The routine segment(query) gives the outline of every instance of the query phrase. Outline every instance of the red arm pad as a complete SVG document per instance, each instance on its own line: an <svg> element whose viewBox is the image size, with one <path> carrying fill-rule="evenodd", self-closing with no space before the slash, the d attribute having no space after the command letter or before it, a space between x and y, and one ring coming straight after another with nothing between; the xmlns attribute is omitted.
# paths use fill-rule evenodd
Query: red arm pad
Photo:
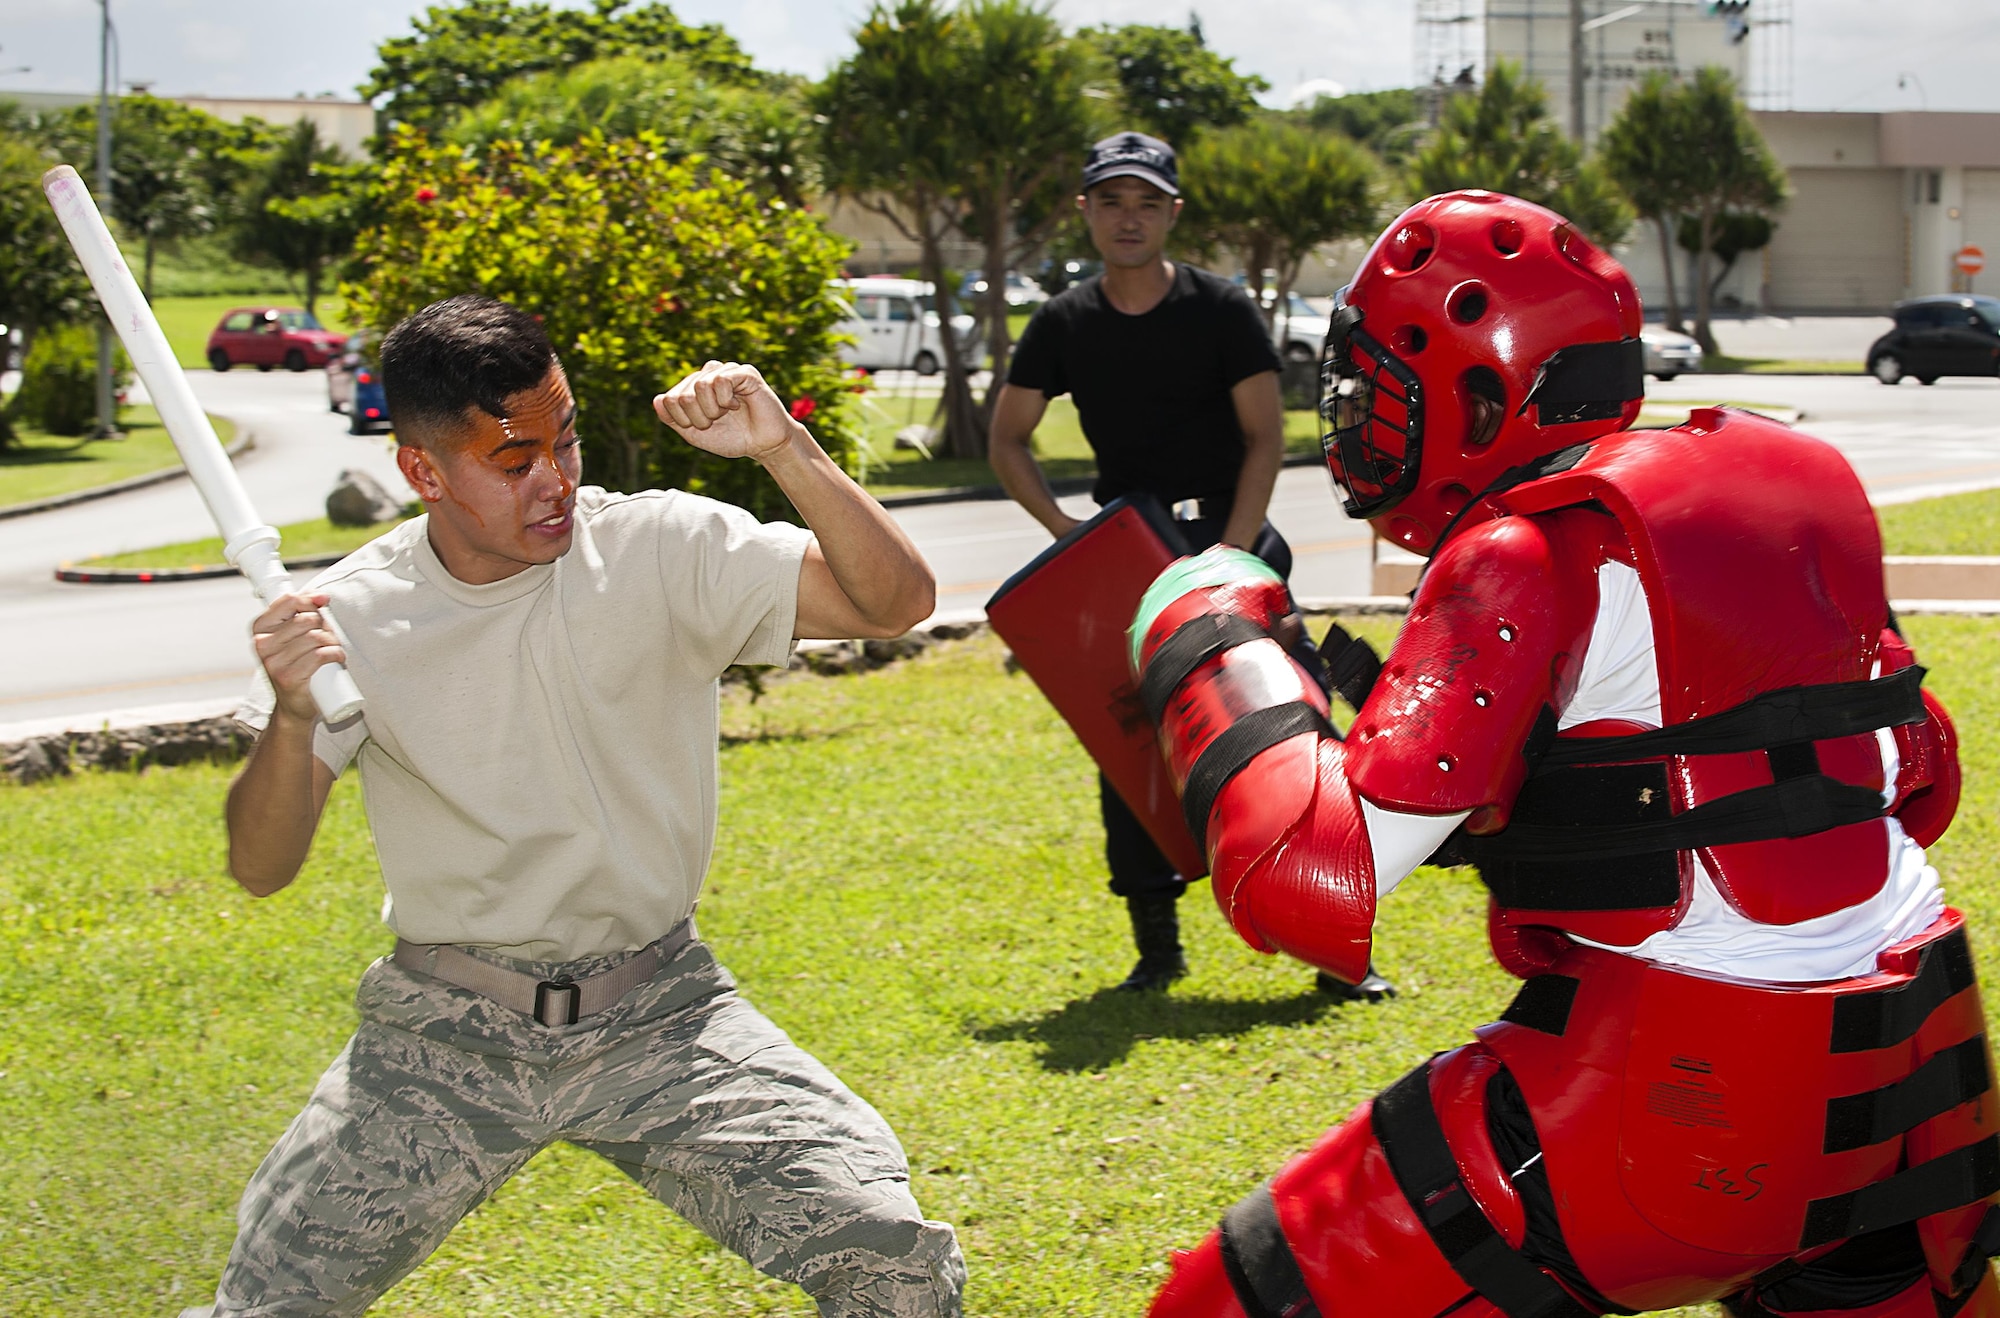
<svg viewBox="0 0 2000 1318"><path fill-rule="evenodd" d="M1566 681L1572 684L1597 604L1595 569L1602 551L1583 552L1559 542L1602 534L1592 515L1569 513L1546 517L1508 517L1467 529L1449 539L1423 577L1408 619L1349 735L1349 773L1357 790L1379 806L1424 815L1474 810L1466 828L1482 835L1500 830L1529 767L1522 752L1535 723Z"/></svg>
<svg viewBox="0 0 2000 1318"><path fill-rule="evenodd" d="M1929 689L1921 692L1927 717L1922 721L1893 729L1899 761L1893 812L1910 838L1926 848L1943 835L1955 815L1961 784L1955 730L1943 704ZM1903 637L1885 628L1878 653L1883 676L1916 664L1914 652Z"/></svg>

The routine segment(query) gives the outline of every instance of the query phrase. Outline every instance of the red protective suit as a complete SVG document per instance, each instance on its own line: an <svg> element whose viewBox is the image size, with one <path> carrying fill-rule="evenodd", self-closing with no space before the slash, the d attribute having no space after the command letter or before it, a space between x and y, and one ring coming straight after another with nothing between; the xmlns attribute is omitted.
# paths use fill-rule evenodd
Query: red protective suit
<svg viewBox="0 0 2000 1318"><path fill-rule="evenodd" d="M1377 891L1423 857L1390 863L1391 838L1462 821L1445 853L1477 865L1491 892L1495 955L1526 984L1502 1020L1392 1087L1236 1207L1199 1250L1179 1256L1154 1315L1530 1315L1641 1311L1727 1298L1736 1314L2000 1315L1987 1259L2000 1247L2000 1147L1983 1020L1961 917L1941 905L1918 853L1950 823L1959 787L1951 728L1887 615L1874 515L1846 462L1824 444L1748 414L1707 409L1671 432L1619 431L1551 455L1470 499L1439 541L1402 631L1344 742L1332 735L1317 688L1264 633L1281 603L1257 575L1195 587L1143 613L1138 665L1225 913L1245 939L1352 979L1366 966ZM1767 958L1855 939L1853 913L1890 907L1909 932L1865 944L1864 962L1822 980L1734 971L1718 929ZM1612 673L1612 585L1636 577L1652 648ZM1584 718L1599 691L1653 692L1656 717Z"/></svg>

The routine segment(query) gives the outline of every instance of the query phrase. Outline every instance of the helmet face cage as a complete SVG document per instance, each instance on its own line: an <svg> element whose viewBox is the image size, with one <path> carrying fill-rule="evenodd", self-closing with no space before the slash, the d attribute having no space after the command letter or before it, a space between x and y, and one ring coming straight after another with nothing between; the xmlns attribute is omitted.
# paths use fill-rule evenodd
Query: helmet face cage
<svg viewBox="0 0 2000 1318"><path fill-rule="evenodd" d="M1322 447L1349 518L1366 519L1390 509L1417 486L1423 436L1423 389L1412 369L1360 326L1358 313L1338 308L1321 364ZM1356 362L1356 349L1369 360L1367 366Z"/></svg>

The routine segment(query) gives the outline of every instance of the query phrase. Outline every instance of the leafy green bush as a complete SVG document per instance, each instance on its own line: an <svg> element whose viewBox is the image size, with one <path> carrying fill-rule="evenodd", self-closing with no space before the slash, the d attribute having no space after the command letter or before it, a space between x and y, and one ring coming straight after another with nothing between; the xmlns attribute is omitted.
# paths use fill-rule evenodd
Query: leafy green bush
<svg viewBox="0 0 2000 1318"><path fill-rule="evenodd" d="M383 170L375 225L356 244L357 282L343 288L356 323L384 329L431 302L469 291L500 298L542 318L579 404L586 480L624 491L672 485L740 504L764 516L785 516L790 506L758 466L714 457L688 446L655 419L651 398L712 358L754 363L838 463L850 466L856 439L846 407L833 406L848 388L833 336L842 311L828 290L849 248L814 215L758 194L741 181L676 160L660 137L609 140L593 132L571 146L494 141L480 154L429 144L405 132Z"/></svg>
<svg viewBox="0 0 2000 1318"><path fill-rule="evenodd" d="M9 419L54 435L81 436L91 429L96 417L96 337L94 324L64 324L48 328L36 335L23 362L21 386L9 404ZM128 365L121 350L115 356L116 379L123 379Z"/></svg>

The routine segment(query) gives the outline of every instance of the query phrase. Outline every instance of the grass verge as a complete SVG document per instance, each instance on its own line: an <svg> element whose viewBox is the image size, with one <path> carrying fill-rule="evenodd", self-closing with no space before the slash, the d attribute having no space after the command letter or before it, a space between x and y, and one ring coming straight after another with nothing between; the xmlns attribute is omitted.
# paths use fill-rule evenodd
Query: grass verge
<svg viewBox="0 0 2000 1318"><path fill-rule="evenodd" d="M1431 1050L1452 1046L1503 1007L1514 987L1485 954L1483 893L1467 873L1424 870L1383 907L1379 958L1404 995L1380 1007L1336 1006L1313 993L1304 967L1245 949L1202 895L1185 908L1193 974L1166 997L1108 994L1131 958L1121 910L1103 891L1092 765L1029 681L1004 672L999 644L984 639L854 679L779 681L758 702L733 692L724 708L722 828L701 922L748 997L878 1106L901 1133L926 1211L958 1225L971 1267L968 1312L999 1317L1138 1313L1164 1273L1167 1249L1199 1240L1223 1208ZM210 1290L230 1243L239 1189L351 1028L353 979L390 941L376 919L380 887L358 791L339 783L304 875L273 899L250 901L221 876L223 767L191 766L0 789L0 1005L0 1119L9 1133L0 1200L14 1205L0 1262L0 1310L26 1318L195 1304ZM373 1311L383 1315L809 1314L804 1300L708 1244L595 1157L561 1145L536 1158ZM1959 722L1968 789L1955 829L1933 852L1954 897L1982 930L2000 915L2000 626L1980 619L1911 618L1908 629ZM1352 625L1384 644L1390 624L1370 618Z"/></svg>
<svg viewBox="0 0 2000 1318"><path fill-rule="evenodd" d="M1886 553L1912 555L2000 555L2000 489L1979 491L1877 508Z"/></svg>
<svg viewBox="0 0 2000 1318"><path fill-rule="evenodd" d="M288 561L331 554L345 555L364 545L416 514L408 514L404 518L367 527L335 526L324 517L280 526L282 556ZM72 565L84 568L125 568L170 569L224 565L224 539L215 537L137 551L94 557Z"/></svg>
<svg viewBox="0 0 2000 1318"><path fill-rule="evenodd" d="M208 337L227 312L240 306L303 306L303 299L287 294L249 295L218 294L199 296L158 297L152 304L157 318L181 366L207 369L206 346ZM345 302L336 295L325 295L319 299L316 313L324 328L344 333L352 329L345 319Z"/></svg>
<svg viewBox="0 0 2000 1318"><path fill-rule="evenodd" d="M863 485L878 496L944 488L993 485L997 480L986 460L957 458L894 447L895 435L907 426L932 424L938 393L877 390L863 395L857 406L866 449ZM1067 396L1051 400L1033 439L1036 455L1050 481L1093 477L1096 463L1081 429L1073 402ZM1319 448L1318 416L1310 410L1284 413L1287 454L1318 454Z"/></svg>
<svg viewBox="0 0 2000 1318"><path fill-rule="evenodd" d="M1865 373L1864 363L1859 360L1776 359L1737 357L1719 353L1705 355L1703 369L1707 373L1736 374L1813 375L1856 375Z"/></svg>
<svg viewBox="0 0 2000 1318"><path fill-rule="evenodd" d="M180 459L152 406L135 406L122 409L119 424L127 434L123 440L95 440L53 435L17 426L17 445L0 451L0 507L37 501L108 484L179 465ZM235 437L235 425L222 417L210 417L219 438L227 446Z"/></svg>

